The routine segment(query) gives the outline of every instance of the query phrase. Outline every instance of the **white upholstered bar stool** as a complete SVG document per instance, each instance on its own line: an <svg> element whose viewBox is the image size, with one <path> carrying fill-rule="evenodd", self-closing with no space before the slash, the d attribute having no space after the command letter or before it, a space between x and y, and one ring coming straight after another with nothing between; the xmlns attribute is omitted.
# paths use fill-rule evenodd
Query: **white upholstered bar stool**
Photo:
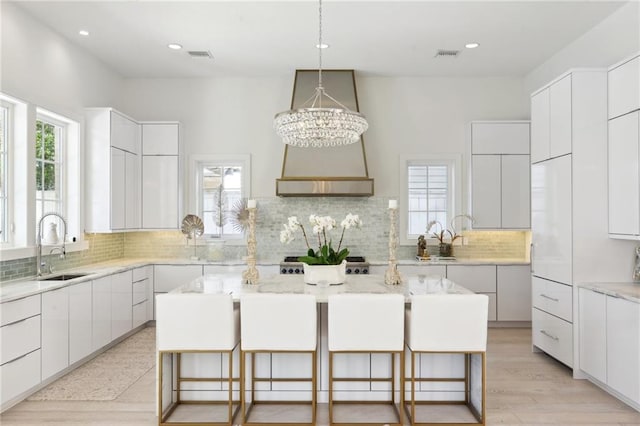
<svg viewBox="0 0 640 426"><path fill-rule="evenodd" d="M240 407L239 386L233 384L239 382L239 377L234 378L233 357L234 350L238 348L240 327L239 309L234 309L232 297L228 294L207 294L197 293L175 294L169 293L156 296L156 315L158 394L158 425L231 425ZM214 353L220 354L221 363L227 358L227 372L221 367L217 370L218 374L212 371L211 377L182 377L182 354ZM220 390L212 392L224 395L226 399L203 400L183 399L184 383L204 382L221 383ZM171 422L170 418L178 406L199 404L200 408L193 407L197 412L174 413L179 418ZM225 415L215 412L215 406L226 405ZM165 367L171 367L170 380L165 380ZM201 408L203 404L213 406L206 408L206 417ZM215 420L218 416L226 419ZM174 356L176 366L174 375ZM234 392L238 395L234 401ZM226 383L227 390L222 389Z"/></svg>
<svg viewBox="0 0 640 426"><path fill-rule="evenodd" d="M283 294L255 293L241 296L241 376L242 424L247 425L266 425L270 424L291 425L315 425L317 402L317 345L318 337L316 296L309 294ZM274 377L275 370L272 365L270 377L261 376L256 378L256 355L265 353L274 354L309 354L311 358L311 370L308 377ZM253 406L269 404L300 404L311 405L310 422L292 421L290 414L285 414L283 419L271 422L263 421L251 421ZM273 389L283 383L309 383L310 400L278 400L278 391ZM257 383L269 383L269 390L256 388ZM247 372L247 354L250 358L249 375ZM256 396L260 393L260 399ZM246 388L249 383L250 389Z"/></svg>
<svg viewBox="0 0 640 426"><path fill-rule="evenodd" d="M329 360L329 424L353 425L364 424L376 424L403 425L402 407L403 403L404 353L404 315L405 299L403 294L337 294L328 296L328 338ZM390 355L390 377L334 377L334 367L335 357L357 353L382 353ZM334 404L377 404L390 405L397 419L397 423L376 420L352 423L334 421ZM335 399L334 382L379 382L390 383L389 398L384 400L348 401ZM396 377L396 357L399 363L399 375Z"/></svg>
<svg viewBox="0 0 640 426"><path fill-rule="evenodd" d="M412 425L431 425L442 424L453 425L486 424L485 411L487 323L488 309L488 296L480 294L429 294L412 296L410 310L407 314L406 343L411 356L409 381L410 387L410 397L405 399L408 417ZM464 354L464 377L430 377L418 376L416 365L416 354L440 354ZM464 398L452 401L416 399L416 384L425 382L437 383L452 382L463 383ZM423 421L416 420L416 406L435 406L445 404L465 404L472 415L465 413L468 418L455 422L435 421L435 412L420 413L427 419ZM427 363L423 359L422 367Z"/></svg>

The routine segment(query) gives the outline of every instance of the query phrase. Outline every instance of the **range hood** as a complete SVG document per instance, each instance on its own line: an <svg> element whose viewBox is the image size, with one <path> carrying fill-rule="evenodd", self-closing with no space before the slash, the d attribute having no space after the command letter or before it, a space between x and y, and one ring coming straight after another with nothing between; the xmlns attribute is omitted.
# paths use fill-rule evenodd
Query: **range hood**
<svg viewBox="0 0 640 426"><path fill-rule="evenodd" d="M369 178L363 136L360 141L353 144L331 148L302 148L285 145L281 178L276 180L276 195L284 197L300 196L333 197L358 196L372 196L374 192L373 178ZM353 111L359 111L355 81L355 74L353 70L322 70L323 85L329 93L345 106ZM295 76L291 109L299 108L314 92L318 84L318 70L297 70ZM323 103L323 107L340 107L337 105L327 104Z"/></svg>

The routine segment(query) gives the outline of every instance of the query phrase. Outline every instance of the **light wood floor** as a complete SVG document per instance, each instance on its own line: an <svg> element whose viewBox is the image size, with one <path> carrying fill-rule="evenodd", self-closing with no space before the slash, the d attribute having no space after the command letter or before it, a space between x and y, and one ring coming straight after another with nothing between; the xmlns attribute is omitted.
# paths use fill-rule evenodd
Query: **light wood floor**
<svg viewBox="0 0 640 426"><path fill-rule="evenodd" d="M490 329L488 351L487 424L536 425L640 425L640 414L585 380L572 380L570 370L544 354L531 353L530 329ZM106 402L86 401L24 401L1 415L0 422L3 426L50 425L79 425L150 426L158 423L154 413L155 371L151 370L115 400ZM319 405L318 425L327 425L327 405Z"/></svg>

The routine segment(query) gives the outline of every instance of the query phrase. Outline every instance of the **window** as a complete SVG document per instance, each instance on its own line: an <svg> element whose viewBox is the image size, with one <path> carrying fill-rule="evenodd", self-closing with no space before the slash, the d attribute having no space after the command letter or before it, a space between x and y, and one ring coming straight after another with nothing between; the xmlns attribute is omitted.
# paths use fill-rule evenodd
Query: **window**
<svg viewBox="0 0 640 426"><path fill-rule="evenodd" d="M437 221L445 228L449 227L449 222L455 215L456 210L460 204L460 156L450 156L422 160L416 159L401 159L401 169L403 173L403 193L401 197L401 206L406 215L401 222L402 244L414 244L419 235L425 235L427 224L431 221Z"/></svg>
<svg viewBox="0 0 640 426"><path fill-rule="evenodd" d="M9 107L2 104L0 104L0 242L3 243L7 242L8 238L8 213L9 209L8 205L9 201L8 194L8 166L9 122Z"/></svg>
<svg viewBox="0 0 640 426"><path fill-rule="evenodd" d="M215 238L242 238L243 232L238 226L234 216L234 211L241 202L243 198L247 198L249 177L248 157L236 158L228 158L220 156L193 156L192 161L192 168L195 175L195 192L193 196L195 203L193 210L204 221L205 235Z"/></svg>
<svg viewBox="0 0 640 426"><path fill-rule="evenodd" d="M36 201L36 226L42 215L48 212L56 212L64 215L63 202L64 198L63 185L63 152L65 131L65 126L49 117L39 114L36 123L36 165L35 169L36 179L36 189L35 193Z"/></svg>

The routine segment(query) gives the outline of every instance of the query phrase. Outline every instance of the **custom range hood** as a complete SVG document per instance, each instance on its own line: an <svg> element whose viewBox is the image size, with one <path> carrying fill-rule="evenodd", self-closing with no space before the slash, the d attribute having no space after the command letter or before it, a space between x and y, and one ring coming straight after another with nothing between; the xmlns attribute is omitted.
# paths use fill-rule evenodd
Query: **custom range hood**
<svg viewBox="0 0 640 426"><path fill-rule="evenodd" d="M281 178L276 180L276 195L285 197L298 196L330 196L334 197L355 196L372 196L374 192L373 178L369 178L363 136L359 142L348 145L326 148L296 147L285 144ZM353 111L359 112L354 71L350 70L322 70L323 87L339 102ZM291 109L299 109L314 91L318 83L318 70L297 70L295 76ZM322 107L340 107L327 101Z"/></svg>

